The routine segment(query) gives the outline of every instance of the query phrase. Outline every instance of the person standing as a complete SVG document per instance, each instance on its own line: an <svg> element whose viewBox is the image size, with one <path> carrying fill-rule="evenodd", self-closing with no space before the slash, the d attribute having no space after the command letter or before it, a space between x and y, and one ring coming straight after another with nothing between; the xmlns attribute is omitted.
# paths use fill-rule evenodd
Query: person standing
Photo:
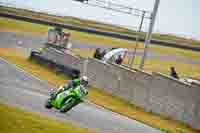
<svg viewBox="0 0 200 133"><path fill-rule="evenodd" d="M121 65L123 61L122 55L120 53L115 61L116 64Z"/></svg>
<svg viewBox="0 0 200 133"><path fill-rule="evenodd" d="M175 69L176 68L172 66L171 68L170 66L170 76L174 78L179 79L179 77Z"/></svg>

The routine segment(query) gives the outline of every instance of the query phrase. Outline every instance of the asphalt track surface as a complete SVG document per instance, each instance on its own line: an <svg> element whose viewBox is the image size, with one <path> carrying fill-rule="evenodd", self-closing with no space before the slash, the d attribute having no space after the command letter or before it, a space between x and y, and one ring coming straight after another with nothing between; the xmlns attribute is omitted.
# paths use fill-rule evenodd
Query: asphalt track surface
<svg viewBox="0 0 200 133"><path fill-rule="evenodd" d="M35 112L47 117L51 117L59 120L68 121L73 123L81 127L93 129L100 132L107 133L160 133L160 131L143 124L136 121L107 110L88 102L82 103L74 108L70 111L65 114L63 114L58 111L54 109L50 110L44 108L44 102L48 97L48 93L50 89L56 87L48 85L45 81L40 80L37 78L32 76L20 69L4 60L4 59L0 58L0 101L9 104L13 106L18 106L28 111ZM46 38L40 38L37 36L27 36L27 35L3 32L0 32L0 48L15 48L22 47L28 49L37 48L41 46L45 42ZM96 48L93 45L92 48ZM79 45L78 43L74 45Z"/></svg>
<svg viewBox="0 0 200 133"><path fill-rule="evenodd" d="M30 51L30 50L35 48L42 47L45 42L46 42L47 38L44 36L38 36L30 34L26 34L7 32L0 32L0 42L1 40L0 47L3 48L16 48L21 47L25 48ZM172 61L179 62L183 63L190 64L200 65L200 60L193 60L185 57L170 55L157 53L149 51L147 57L150 59L159 59L165 61ZM88 49L95 49L99 47L100 48L109 48L99 44L91 44L81 43L76 41L72 41L73 47L73 48ZM143 52L142 50L138 50L136 54L138 56L142 56Z"/></svg>
<svg viewBox="0 0 200 133"><path fill-rule="evenodd" d="M49 85L44 81L39 80L28 74L20 69L16 68L15 65L11 64L4 60L0 58L0 101L1 101L14 106L19 106L24 109L29 111L38 113L42 115L55 118L60 120L72 122L81 127L89 128L103 133L160 133L160 131L143 124L136 121L120 115L116 113L109 111L90 103L86 102L80 104L67 113L63 114L58 111L54 109L49 110L44 108L44 103L48 96L49 89L53 87Z"/></svg>

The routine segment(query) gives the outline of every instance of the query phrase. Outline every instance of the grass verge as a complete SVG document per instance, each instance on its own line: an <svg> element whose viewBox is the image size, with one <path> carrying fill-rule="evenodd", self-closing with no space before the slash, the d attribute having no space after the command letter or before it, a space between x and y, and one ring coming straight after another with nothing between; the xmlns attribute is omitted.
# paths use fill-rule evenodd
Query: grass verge
<svg viewBox="0 0 200 133"><path fill-rule="evenodd" d="M200 65L191 64L183 63L172 61L164 61L157 59L147 59L145 63L144 70L150 72L158 72L168 75L170 74L170 67L173 66L175 67L178 74L181 78L191 77L192 78L197 78L197 80L200 76Z"/></svg>
<svg viewBox="0 0 200 133"><path fill-rule="evenodd" d="M106 37L95 35L79 32L70 30L64 30L70 32L71 32L72 36L71 39L74 40L84 43L87 43L91 45L99 45L107 47L119 47L128 48L129 50L133 50L135 47L135 43L134 41L130 41L118 39L114 39L109 37ZM39 35L43 35L47 34L48 29L53 27L51 27L43 25L30 23L21 21L14 20L6 18L0 17L0 31L9 31L21 33L29 33ZM188 50L184 50L175 48L165 47L154 45L150 45L150 51L155 52L178 56L180 56L187 57L187 58L199 60L200 58L200 53ZM143 49L143 43L139 43L139 49Z"/></svg>
<svg viewBox="0 0 200 133"><path fill-rule="evenodd" d="M100 45L110 47L122 47L131 49L135 47L134 42L119 39L115 39L108 37L106 37L85 33L69 30L64 30L71 33L71 39L74 40L93 45ZM3 31L12 31L22 33L32 33L38 35L43 35L47 34L49 28L53 28L52 27L43 25L26 22L0 17L0 30ZM142 46L141 44L139 48L143 48L143 44Z"/></svg>
<svg viewBox="0 0 200 133"><path fill-rule="evenodd" d="M93 87L90 87L88 98L88 100L89 100L94 103L108 109L126 116L132 119L134 119L141 122L156 128L172 133L180 133L183 131L189 133L196 133L199 131L196 131L179 122L165 118L160 117L160 116L145 112L143 109L137 107L132 104L114 96L110 95L106 93L105 92ZM47 80L50 83L58 86L59 85L67 82L67 79L62 76L56 74L45 67L41 67L41 66L29 61L25 57L21 56L23 54L19 54L19 51L15 49L0 49L0 57L1 57L16 65L31 74L38 77L43 80Z"/></svg>
<svg viewBox="0 0 200 133"><path fill-rule="evenodd" d="M140 35L143 39L145 35L145 33L143 32L138 33L125 28L110 24L107 24L100 22L95 21L87 20L82 19L68 16L62 17L52 15L48 15L44 13L31 11L32 10L27 10L23 9L15 8L0 6L0 12L5 13L10 13L23 16L26 16L34 18L40 18L42 19L60 23L66 23L71 25L78 26L86 28L91 28L96 29L100 31L108 31L115 32L128 35L130 36L135 35ZM169 41L175 42L179 44L180 45L189 45L195 47L200 47L200 42L199 40L189 39L172 35L168 34L163 34L155 33L152 35L153 39L155 39Z"/></svg>
<svg viewBox="0 0 200 133"><path fill-rule="evenodd" d="M73 131L75 133L92 133L88 129L80 128L73 125L69 123L65 122L58 121L53 119L41 117L40 115L31 113L30 112L26 112L20 109L8 106L4 104L0 103L0 119L1 117L0 124L0 132L5 133L56 133L56 132L60 133L64 133Z"/></svg>
<svg viewBox="0 0 200 133"><path fill-rule="evenodd" d="M149 49L151 50L149 51L156 52L162 54L169 55L180 56L188 58L194 60L199 60L200 58L200 52L193 51L189 50L185 50L176 48L165 47L163 46L151 45Z"/></svg>
<svg viewBox="0 0 200 133"><path fill-rule="evenodd" d="M68 16L64 16L64 17L52 15L46 14L41 12L37 12L29 10L20 9L18 8L14 8L2 6L0 6L0 12L5 13L10 13L23 16L27 16L33 18L40 18L42 19L51 21L59 23L69 24L75 26L86 28L90 28L95 29L99 31L108 31L115 32L132 35L136 35L138 33L129 30L126 28L121 27L112 25L110 24L100 23L96 21L87 20L74 17Z"/></svg>

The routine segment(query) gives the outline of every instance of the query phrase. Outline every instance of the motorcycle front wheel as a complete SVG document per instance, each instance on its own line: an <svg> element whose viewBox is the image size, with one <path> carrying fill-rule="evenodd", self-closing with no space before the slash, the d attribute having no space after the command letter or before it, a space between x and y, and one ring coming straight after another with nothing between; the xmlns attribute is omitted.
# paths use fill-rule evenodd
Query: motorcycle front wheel
<svg viewBox="0 0 200 133"><path fill-rule="evenodd" d="M51 101L50 98L46 100L45 104L45 108L50 109L54 106L51 105Z"/></svg>

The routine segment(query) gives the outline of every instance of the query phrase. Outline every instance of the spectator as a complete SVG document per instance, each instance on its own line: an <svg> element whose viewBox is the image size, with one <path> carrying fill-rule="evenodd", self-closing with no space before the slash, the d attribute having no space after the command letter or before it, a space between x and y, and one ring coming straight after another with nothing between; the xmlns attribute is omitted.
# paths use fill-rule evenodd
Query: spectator
<svg viewBox="0 0 200 133"><path fill-rule="evenodd" d="M174 67L170 67L170 76L174 78L179 79L178 75Z"/></svg>
<svg viewBox="0 0 200 133"><path fill-rule="evenodd" d="M121 65L123 61L122 55L120 53L115 61L116 64Z"/></svg>
<svg viewBox="0 0 200 133"><path fill-rule="evenodd" d="M101 53L101 60L107 53L106 49L105 51L104 49Z"/></svg>
<svg viewBox="0 0 200 133"><path fill-rule="evenodd" d="M94 58L101 60L101 57L100 48L97 48L94 55Z"/></svg>

